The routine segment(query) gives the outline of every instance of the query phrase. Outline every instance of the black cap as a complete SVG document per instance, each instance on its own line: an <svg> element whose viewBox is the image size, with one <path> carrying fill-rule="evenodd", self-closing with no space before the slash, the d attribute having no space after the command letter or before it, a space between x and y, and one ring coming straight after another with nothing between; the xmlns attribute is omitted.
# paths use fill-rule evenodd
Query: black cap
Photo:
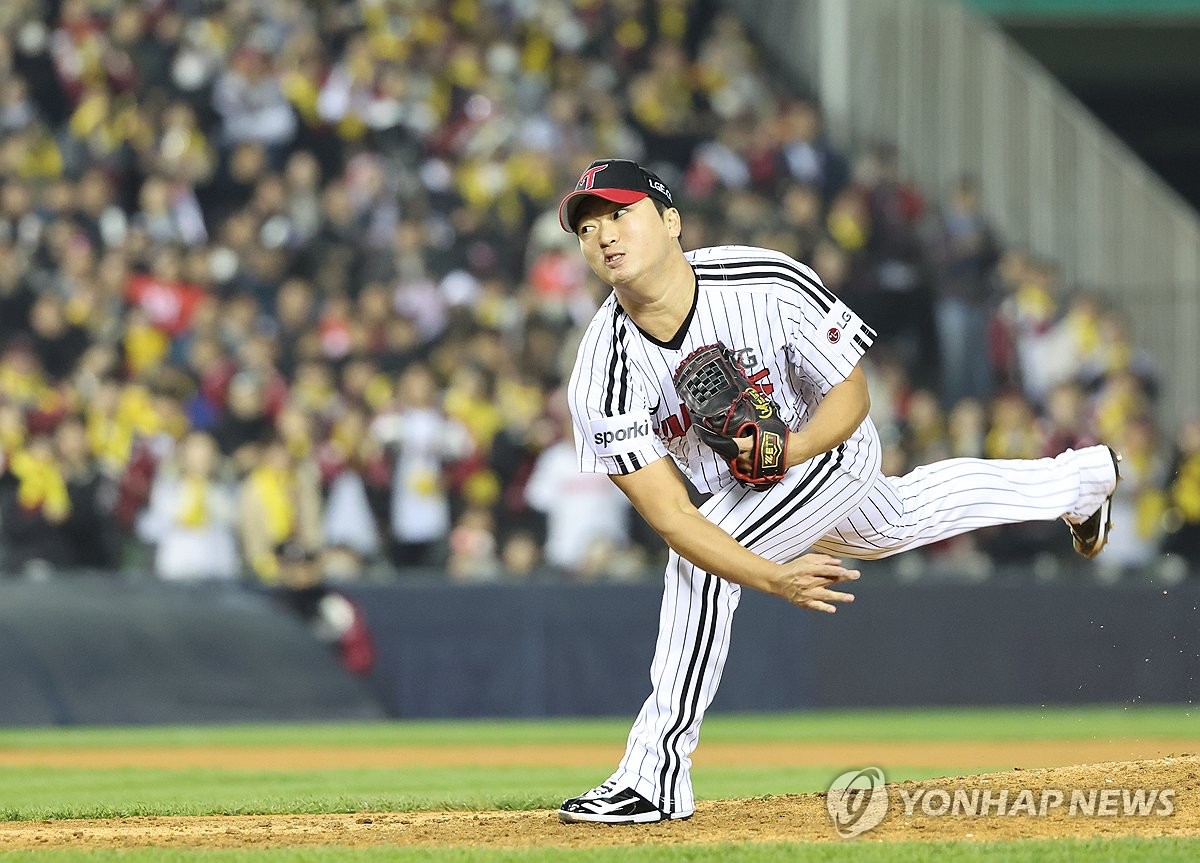
<svg viewBox="0 0 1200 863"><path fill-rule="evenodd" d="M596 196L615 203L632 204L648 196L670 207L674 206L672 193L657 175L633 161L622 159L603 159L594 161L582 174L574 191L565 196L559 206L559 222L565 231L572 233L577 210L585 196Z"/></svg>

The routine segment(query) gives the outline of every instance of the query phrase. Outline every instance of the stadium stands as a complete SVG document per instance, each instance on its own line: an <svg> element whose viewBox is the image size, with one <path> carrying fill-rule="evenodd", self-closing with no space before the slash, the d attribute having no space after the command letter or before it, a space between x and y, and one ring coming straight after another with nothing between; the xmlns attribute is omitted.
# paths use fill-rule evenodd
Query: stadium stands
<svg viewBox="0 0 1200 863"><path fill-rule="evenodd" d="M0 512L4 573L147 569L167 578L243 577L298 586L319 578L401 577L416 565L454 580L635 578L661 550L635 522L613 532L609 507L585 554L546 559L547 507L525 495L530 475L546 476L564 427L560 389L579 332L603 294L554 218L557 197L598 153L644 159L682 192L687 247L730 242L771 245L808 262L882 334L870 360L875 418L886 436L890 470L943 455L1035 456L1102 439L1126 454L1113 540L1103 562L1116 569L1150 564L1164 547L1194 557L1200 519L1197 429L1160 429L1153 405L1159 370L1116 311L1059 279L1053 263L1004 246L970 177L948 190L913 188L886 141L851 153L823 133L820 105L771 81L738 20L706 0L354 0L342 3L70 0L20 0L0 10ZM1071 552L1063 530L1006 528L932 549L929 558L979 568L992 560L1047 563ZM168 545L214 549L195 566L172 566Z"/></svg>

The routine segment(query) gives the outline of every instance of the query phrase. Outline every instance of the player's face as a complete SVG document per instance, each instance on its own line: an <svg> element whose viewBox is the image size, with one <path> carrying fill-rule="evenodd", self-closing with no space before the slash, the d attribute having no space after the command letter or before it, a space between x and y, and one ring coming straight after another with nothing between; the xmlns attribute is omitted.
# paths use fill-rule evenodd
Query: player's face
<svg viewBox="0 0 1200 863"><path fill-rule="evenodd" d="M616 286L633 284L642 276L654 276L672 253L678 254L678 215L671 209L660 215L652 200L645 198L633 204L620 204L589 196L579 209L576 230L582 252L592 270L606 283Z"/></svg>

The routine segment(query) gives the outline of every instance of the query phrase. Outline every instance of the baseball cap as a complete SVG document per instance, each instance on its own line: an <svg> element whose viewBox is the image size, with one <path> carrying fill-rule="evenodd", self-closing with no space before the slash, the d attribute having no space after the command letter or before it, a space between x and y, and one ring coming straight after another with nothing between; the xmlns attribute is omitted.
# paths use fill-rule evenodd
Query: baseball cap
<svg viewBox="0 0 1200 863"><path fill-rule="evenodd" d="M649 196L669 207L674 206L672 193L657 175L633 161L624 159L600 159L592 162L581 175L575 190L565 196L559 206L559 223L565 231L572 233L576 212L586 196L596 196L615 203L632 204Z"/></svg>

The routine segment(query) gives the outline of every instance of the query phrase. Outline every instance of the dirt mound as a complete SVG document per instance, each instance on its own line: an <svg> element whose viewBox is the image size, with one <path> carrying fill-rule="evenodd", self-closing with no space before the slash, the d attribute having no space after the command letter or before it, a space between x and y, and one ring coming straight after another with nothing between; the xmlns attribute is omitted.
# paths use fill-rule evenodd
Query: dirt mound
<svg viewBox="0 0 1200 863"><path fill-rule="evenodd" d="M0 846L9 849L170 846L251 847L306 845L368 846L385 844L400 845L516 847L535 846L581 847L685 843L819 841L838 840L822 793L700 803L692 820L634 827L560 824L553 812L464 812L195 817L145 817L121 819L0 823ZM1043 837L1194 836L1200 833L1200 756L1181 755L1155 759L976 775L887 785L889 808L881 824L862 836L869 841L968 839L982 841ZM980 800L992 802L986 814L977 814Z"/></svg>

